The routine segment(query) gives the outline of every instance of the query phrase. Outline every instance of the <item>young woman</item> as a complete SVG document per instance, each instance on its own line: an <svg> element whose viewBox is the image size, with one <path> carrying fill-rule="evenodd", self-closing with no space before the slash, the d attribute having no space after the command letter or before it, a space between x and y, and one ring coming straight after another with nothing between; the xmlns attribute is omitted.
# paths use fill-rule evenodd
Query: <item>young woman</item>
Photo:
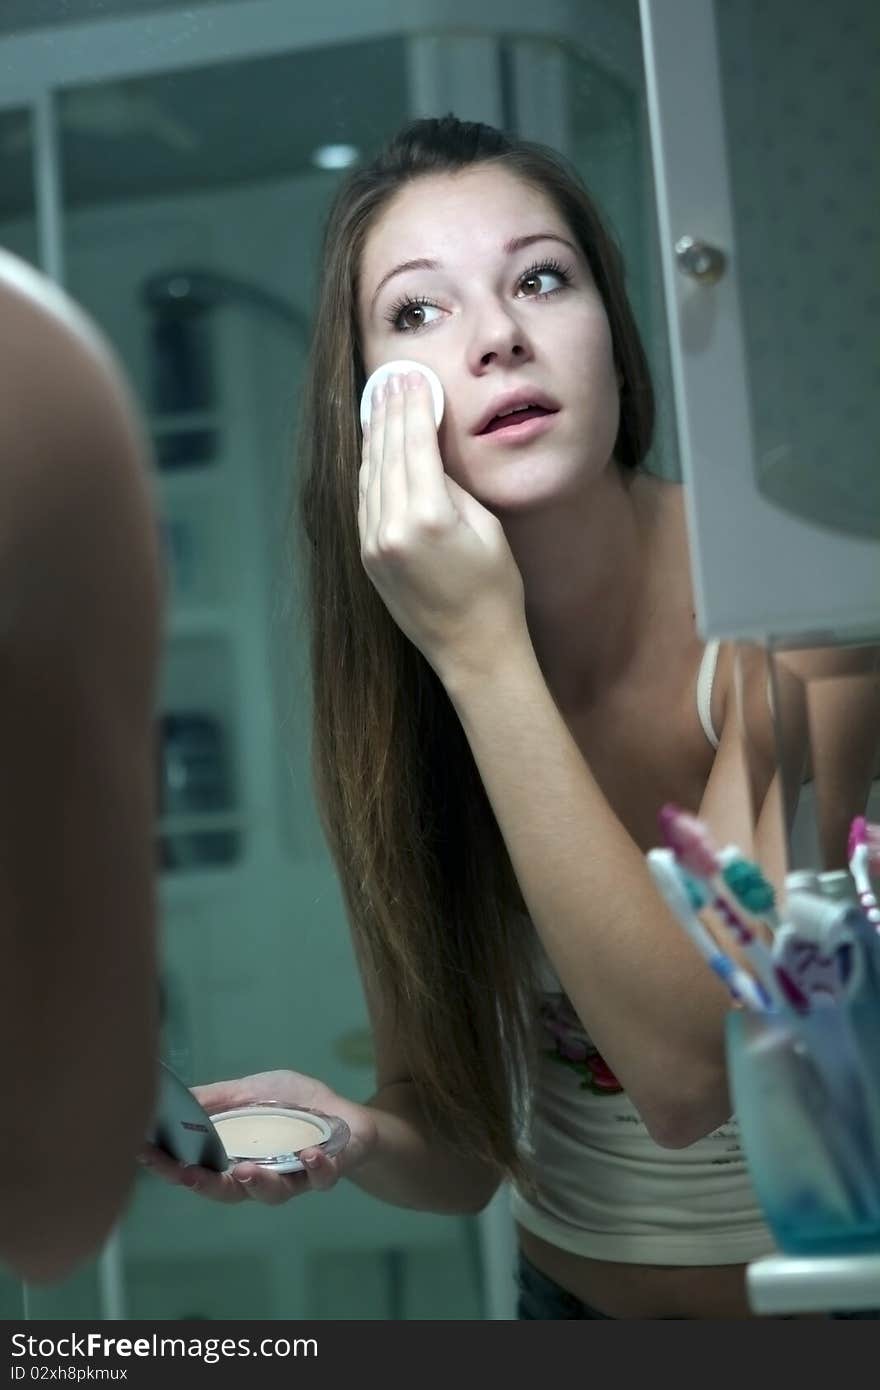
<svg viewBox="0 0 880 1390"><path fill-rule="evenodd" d="M514 1180L523 1317L745 1317L744 1264L773 1248L753 1198L728 1101L722 1036L728 998L656 894L643 855L659 841L657 809L670 800L704 816L720 843L739 842L775 872L782 861L774 816L752 842L752 808L769 789L774 764L765 671L745 680L744 700L757 708L751 765L744 767L728 654L704 646L696 631L681 488L645 471L654 413L650 374L626 294L620 256L576 175L549 151L451 117L415 122L340 190L328 223L304 422L302 503L311 597L316 782L323 820L347 901L374 1031L378 1090L365 1105L343 1099L314 1079L283 1070L197 1089L208 1109L269 1096L343 1115L353 1131L350 1146L333 1160L311 1150L305 1173L279 1177L246 1163L220 1176L150 1156L158 1172L218 1200L278 1203L346 1177L386 1202L441 1212L479 1212L505 1176ZM445 387L445 412L438 435L425 379L417 372L373 396L370 426L361 440L357 405L367 377L383 362L404 357L430 365Z"/></svg>

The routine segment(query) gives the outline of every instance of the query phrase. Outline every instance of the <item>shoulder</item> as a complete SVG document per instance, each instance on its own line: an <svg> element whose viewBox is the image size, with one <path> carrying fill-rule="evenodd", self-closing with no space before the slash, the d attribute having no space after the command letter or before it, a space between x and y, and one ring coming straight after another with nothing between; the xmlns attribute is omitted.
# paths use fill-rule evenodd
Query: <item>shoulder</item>
<svg viewBox="0 0 880 1390"><path fill-rule="evenodd" d="M649 523L660 532L682 525L684 519L685 491L682 483L641 468L635 471L629 484L642 513Z"/></svg>
<svg viewBox="0 0 880 1390"><path fill-rule="evenodd" d="M0 522L12 505L19 516L30 503L41 517L52 516L42 496L37 507L33 488L51 480L74 500L83 481L93 478L146 495L148 450L135 403L113 353L94 324L69 297L39 273L7 253L0 251L0 483L7 495Z"/></svg>
<svg viewBox="0 0 880 1390"><path fill-rule="evenodd" d="M652 661L663 667L673 664L676 671L683 672L686 667L695 674L704 645L696 631L693 588L685 511L684 489L682 484L640 471L631 482L643 562L639 602L643 611L642 634Z"/></svg>
<svg viewBox="0 0 880 1390"><path fill-rule="evenodd" d="M138 601L146 616L158 605L159 559L147 464L148 452L137 412L114 357L97 330L68 297L17 258L0 251L0 621L0 637L5 643L19 632L52 635L68 633L72 643L84 634L72 624L98 625L121 592Z"/></svg>
<svg viewBox="0 0 880 1390"><path fill-rule="evenodd" d="M664 599L663 610L676 614L685 610L689 624L693 625L693 594L687 526L685 490L682 484L639 469L630 485L639 525L642 546L647 562L646 572L652 595L652 607L657 609L656 596L661 589Z"/></svg>

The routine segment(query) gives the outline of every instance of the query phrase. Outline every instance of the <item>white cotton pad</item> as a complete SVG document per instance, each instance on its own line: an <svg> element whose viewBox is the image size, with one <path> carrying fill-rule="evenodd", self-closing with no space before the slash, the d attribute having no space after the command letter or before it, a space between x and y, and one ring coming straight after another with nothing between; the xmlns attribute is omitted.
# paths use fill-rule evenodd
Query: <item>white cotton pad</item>
<svg viewBox="0 0 880 1390"><path fill-rule="evenodd" d="M368 379L361 398L360 410L361 428L365 428L369 421L372 404L372 394L375 387L391 375L397 373L403 375L413 370L421 372L429 382L432 392L436 427L439 427L444 412L444 392L440 381L432 369L421 363L409 360L394 360L385 363L375 370Z"/></svg>

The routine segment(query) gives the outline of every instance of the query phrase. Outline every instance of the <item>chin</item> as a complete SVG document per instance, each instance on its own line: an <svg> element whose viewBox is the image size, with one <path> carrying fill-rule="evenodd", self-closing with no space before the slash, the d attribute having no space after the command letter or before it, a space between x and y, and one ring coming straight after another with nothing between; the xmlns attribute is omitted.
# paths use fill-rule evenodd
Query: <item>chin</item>
<svg viewBox="0 0 880 1390"><path fill-rule="evenodd" d="M543 487L499 487L479 489L475 487L468 489L478 502L500 519L522 517L552 509L568 501L572 494L571 490Z"/></svg>
<svg viewBox="0 0 880 1390"><path fill-rule="evenodd" d="M496 461L491 470L483 465L451 474L459 484L489 510L500 516L522 514L550 507L571 499L583 488L585 479L583 463L576 469L558 457L541 456L535 452L530 457L510 458Z"/></svg>

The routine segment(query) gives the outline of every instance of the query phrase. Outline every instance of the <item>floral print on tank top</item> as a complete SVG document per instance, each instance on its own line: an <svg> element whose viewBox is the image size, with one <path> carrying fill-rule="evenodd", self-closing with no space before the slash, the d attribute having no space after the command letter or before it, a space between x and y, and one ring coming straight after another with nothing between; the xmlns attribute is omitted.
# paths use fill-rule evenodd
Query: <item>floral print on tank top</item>
<svg viewBox="0 0 880 1390"><path fill-rule="evenodd" d="M580 1089L589 1089L593 1094L613 1095L620 1094L623 1088L596 1048L589 1039L565 993L546 994L540 1009L541 1024L552 1045L544 1049L544 1055L573 1070L580 1078Z"/></svg>

